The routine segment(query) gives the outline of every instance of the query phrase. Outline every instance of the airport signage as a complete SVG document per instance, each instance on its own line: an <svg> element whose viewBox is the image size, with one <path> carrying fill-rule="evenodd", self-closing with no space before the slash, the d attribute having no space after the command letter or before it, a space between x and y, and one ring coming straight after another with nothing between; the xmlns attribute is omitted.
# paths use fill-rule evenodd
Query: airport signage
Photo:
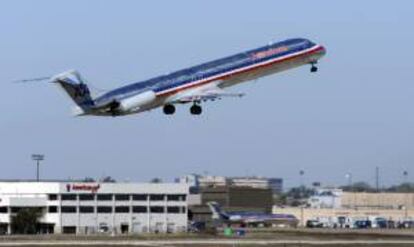
<svg viewBox="0 0 414 247"><path fill-rule="evenodd" d="M76 191L88 191L94 193L96 193L100 188L100 184L67 184L66 187L67 192Z"/></svg>

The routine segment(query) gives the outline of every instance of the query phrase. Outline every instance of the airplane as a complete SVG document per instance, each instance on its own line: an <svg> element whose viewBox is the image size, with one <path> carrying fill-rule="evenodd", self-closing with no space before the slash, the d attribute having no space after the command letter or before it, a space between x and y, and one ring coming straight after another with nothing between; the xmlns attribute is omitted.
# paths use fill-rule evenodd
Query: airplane
<svg viewBox="0 0 414 247"><path fill-rule="evenodd" d="M271 44L255 49L247 51L161 76L156 77L143 81L120 87L97 96L93 96L84 79L76 70L71 70L52 77L32 79L33 81L46 79L50 82L60 85L77 105L72 109L75 116L93 115L98 116L120 116L138 113L161 107L166 115L173 115L176 109L175 105L180 104L191 103L190 113L199 116L202 112L201 102L212 101L226 97L241 97L245 94L225 92L225 88L244 82L253 80L279 72L308 64L312 66L310 72L315 72L319 69L315 66L319 59L325 55L326 50L323 46L302 38L294 38Z"/></svg>
<svg viewBox="0 0 414 247"><path fill-rule="evenodd" d="M271 224L286 225L296 227L299 221L294 215L288 214L269 214L257 212L226 212L221 209L220 205L216 202L209 202L207 203L212 213L212 219L219 221L226 224L239 224L247 226L257 226L261 224L264 225L273 225Z"/></svg>

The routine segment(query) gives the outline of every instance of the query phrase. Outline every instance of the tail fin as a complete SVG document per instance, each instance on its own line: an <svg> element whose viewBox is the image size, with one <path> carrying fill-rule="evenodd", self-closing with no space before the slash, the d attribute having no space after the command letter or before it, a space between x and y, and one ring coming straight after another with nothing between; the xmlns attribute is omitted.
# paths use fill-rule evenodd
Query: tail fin
<svg viewBox="0 0 414 247"><path fill-rule="evenodd" d="M51 78L51 82L57 83L61 86L77 105L78 107L76 110L79 115L80 113L79 111L84 111L88 108L93 105L93 101L88 87L85 83L80 74L75 70L69 70L71 71L64 72L55 76Z"/></svg>
<svg viewBox="0 0 414 247"><path fill-rule="evenodd" d="M229 215L221 209L220 205L216 202L207 202L207 204L212 212L212 218L215 219L227 220L229 219Z"/></svg>

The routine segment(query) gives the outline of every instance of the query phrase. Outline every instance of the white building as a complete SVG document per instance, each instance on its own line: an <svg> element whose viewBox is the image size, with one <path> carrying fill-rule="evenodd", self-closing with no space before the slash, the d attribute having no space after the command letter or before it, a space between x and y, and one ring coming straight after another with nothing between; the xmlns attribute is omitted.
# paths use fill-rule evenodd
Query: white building
<svg viewBox="0 0 414 247"><path fill-rule="evenodd" d="M271 188L274 193L278 193L282 192L283 188L283 179L279 178L275 178L257 177L253 176L251 177L247 176L249 177L236 177L230 178L231 182L233 186L248 187L266 189Z"/></svg>
<svg viewBox="0 0 414 247"><path fill-rule="evenodd" d="M100 232L124 233L159 232L170 232L187 231L187 209L188 185L173 183L169 184L163 183L158 184L138 183L105 183L61 182L0 182L0 233L12 233L10 224L12 217L21 210L27 208L36 208L42 211L40 231L44 233L77 233L82 234Z"/></svg>
<svg viewBox="0 0 414 247"><path fill-rule="evenodd" d="M343 193L344 192L340 189L332 188L321 188L317 189L315 194L308 199L308 204L309 204L311 208L341 208L342 206L341 200Z"/></svg>
<svg viewBox="0 0 414 247"><path fill-rule="evenodd" d="M177 181L179 183L187 184L191 187L197 187L195 188L202 187L213 187L226 186L230 183L229 182L227 178L223 176L213 176L211 175L203 176L196 174L191 174L179 178Z"/></svg>
<svg viewBox="0 0 414 247"><path fill-rule="evenodd" d="M241 177L235 177L213 176L204 176L196 174L192 174L183 176L175 180L179 183L183 183L188 184L191 188L208 187L233 186L266 189L270 188L274 193L278 193L282 192L283 188L283 179L279 178L271 178L251 176Z"/></svg>

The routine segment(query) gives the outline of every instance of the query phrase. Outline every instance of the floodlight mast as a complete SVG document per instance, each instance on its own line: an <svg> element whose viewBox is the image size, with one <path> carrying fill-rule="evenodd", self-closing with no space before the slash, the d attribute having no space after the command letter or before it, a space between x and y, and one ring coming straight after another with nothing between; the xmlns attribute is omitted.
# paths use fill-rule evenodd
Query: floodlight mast
<svg viewBox="0 0 414 247"><path fill-rule="evenodd" d="M36 173L36 181L39 182L40 180L40 175L39 177L40 170L39 172L40 168L40 161L43 161L44 159L44 155L42 154L32 154L31 159L32 157L32 160L36 161L36 168L37 166Z"/></svg>

